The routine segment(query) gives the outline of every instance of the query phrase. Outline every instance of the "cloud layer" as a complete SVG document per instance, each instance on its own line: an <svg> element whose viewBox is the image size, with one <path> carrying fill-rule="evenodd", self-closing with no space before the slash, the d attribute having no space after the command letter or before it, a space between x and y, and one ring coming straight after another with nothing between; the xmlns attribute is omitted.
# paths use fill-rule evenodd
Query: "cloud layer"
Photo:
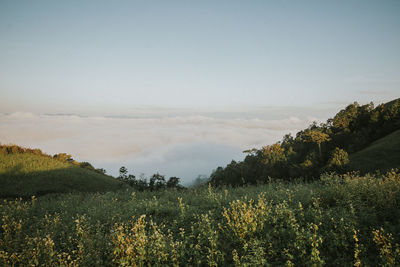
<svg viewBox="0 0 400 267"><path fill-rule="evenodd" d="M307 126L314 118L290 116L280 119L264 119L265 115L256 116L257 112L247 113L214 114L210 113L176 111L171 115L166 111L149 113L152 116L124 117L85 117L74 115L40 115L20 112L0 115L0 143L13 143L24 146L41 148L44 152L52 154L63 152L72 154L74 158L80 161L88 161L97 167L104 167L111 175L116 175L119 167L123 165L136 175L142 173L148 175L157 172L171 176L179 176L184 183L188 183L200 174L208 174L217 167L226 164L232 159L239 160L243 158L242 150L254 147L259 147L279 141L284 134L290 132L294 133Z"/></svg>

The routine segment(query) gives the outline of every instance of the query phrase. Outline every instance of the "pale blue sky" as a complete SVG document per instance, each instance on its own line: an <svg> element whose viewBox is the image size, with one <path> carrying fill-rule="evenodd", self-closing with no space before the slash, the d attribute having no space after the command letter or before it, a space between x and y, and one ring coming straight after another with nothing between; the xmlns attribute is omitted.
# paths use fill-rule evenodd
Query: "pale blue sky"
<svg viewBox="0 0 400 267"><path fill-rule="evenodd" d="M136 175L142 172L148 175L159 172L168 176L179 176L187 184L199 174L210 174L212 169L243 158L242 150L274 143L289 131L294 134L315 120L324 121L353 101L382 103L400 96L400 1L335 0L329 1L217 1L98 1L80 1L0 0L0 142L40 148L51 154L67 152L80 161L88 161L116 176L120 166L124 165Z"/></svg>
<svg viewBox="0 0 400 267"><path fill-rule="evenodd" d="M199 107L222 106L308 106L327 102L342 103L390 100L400 95L400 1L347 1L101 1L14 1L0 0L0 112L25 111L43 113L109 113L118 110L122 114L125 109L136 106Z"/></svg>

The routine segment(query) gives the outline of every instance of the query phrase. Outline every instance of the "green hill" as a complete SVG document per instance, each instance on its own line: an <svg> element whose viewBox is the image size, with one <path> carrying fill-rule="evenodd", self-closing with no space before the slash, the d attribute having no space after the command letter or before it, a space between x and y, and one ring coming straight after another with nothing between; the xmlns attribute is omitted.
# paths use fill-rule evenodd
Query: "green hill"
<svg viewBox="0 0 400 267"><path fill-rule="evenodd" d="M0 197L26 197L34 195L36 196L51 193L63 193L75 191L85 192L106 191L111 191L123 187L122 183L112 177L84 168L80 167L68 162L64 162L51 157L40 154L24 153L13 153L9 154L0 154Z"/></svg>
<svg viewBox="0 0 400 267"><path fill-rule="evenodd" d="M305 129L297 132L295 136L288 134L283 137L281 141L271 145L266 145L259 149L255 148L244 151L247 155L243 161L233 161L226 166L216 168L211 175L211 183L217 186L222 185L231 185L236 186L248 184L257 184L270 181L270 176L274 179L291 180L300 178L310 180L317 179L322 173L334 171L338 173L343 173L348 170L358 170L365 172L378 170L383 171L400 166L400 136L399 132L400 126L400 98L395 100L375 106L372 102L361 106L357 101L341 110L334 116L323 123L314 122Z"/></svg>
<svg viewBox="0 0 400 267"><path fill-rule="evenodd" d="M349 169L354 170L358 170L362 172L369 172L377 170L385 171L394 168L400 168L400 130L398 130L374 142L366 148L350 155Z"/></svg>

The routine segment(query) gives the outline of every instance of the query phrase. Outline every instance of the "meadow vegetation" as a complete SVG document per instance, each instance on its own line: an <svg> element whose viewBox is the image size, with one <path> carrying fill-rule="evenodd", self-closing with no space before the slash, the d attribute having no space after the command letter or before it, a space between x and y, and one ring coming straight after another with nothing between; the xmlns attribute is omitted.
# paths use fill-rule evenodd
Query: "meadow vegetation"
<svg viewBox="0 0 400 267"><path fill-rule="evenodd" d="M0 265L85 266L115 265L130 266L332 266L398 266L400 262L400 172L393 171L379 176L350 174L323 174L320 180L312 182L299 181L294 182L272 181L267 184L238 187L224 187L216 188L204 186L185 190L169 189L142 192L129 188L117 192L52 194L29 200L3 200L0 206L1 225L0 236Z"/></svg>

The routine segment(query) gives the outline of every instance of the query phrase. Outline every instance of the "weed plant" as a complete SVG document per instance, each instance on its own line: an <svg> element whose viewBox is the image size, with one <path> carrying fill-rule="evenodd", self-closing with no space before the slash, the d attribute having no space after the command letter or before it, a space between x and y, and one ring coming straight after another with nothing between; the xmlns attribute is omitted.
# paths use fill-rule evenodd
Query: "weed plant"
<svg viewBox="0 0 400 267"><path fill-rule="evenodd" d="M21 199L2 201L0 207L1 226L0 233L0 266L7 266L167 266L400 266L400 172L393 171L381 176L349 174L344 175L328 174L322 176L320 180L309 183L302 182L290 183L276 181L263 185L234 188L221 188L203 187L179 191L172 189L154 192L137 192L130 189L104 193L72 193L57 195L48 195L26 201Z"/></svg>

